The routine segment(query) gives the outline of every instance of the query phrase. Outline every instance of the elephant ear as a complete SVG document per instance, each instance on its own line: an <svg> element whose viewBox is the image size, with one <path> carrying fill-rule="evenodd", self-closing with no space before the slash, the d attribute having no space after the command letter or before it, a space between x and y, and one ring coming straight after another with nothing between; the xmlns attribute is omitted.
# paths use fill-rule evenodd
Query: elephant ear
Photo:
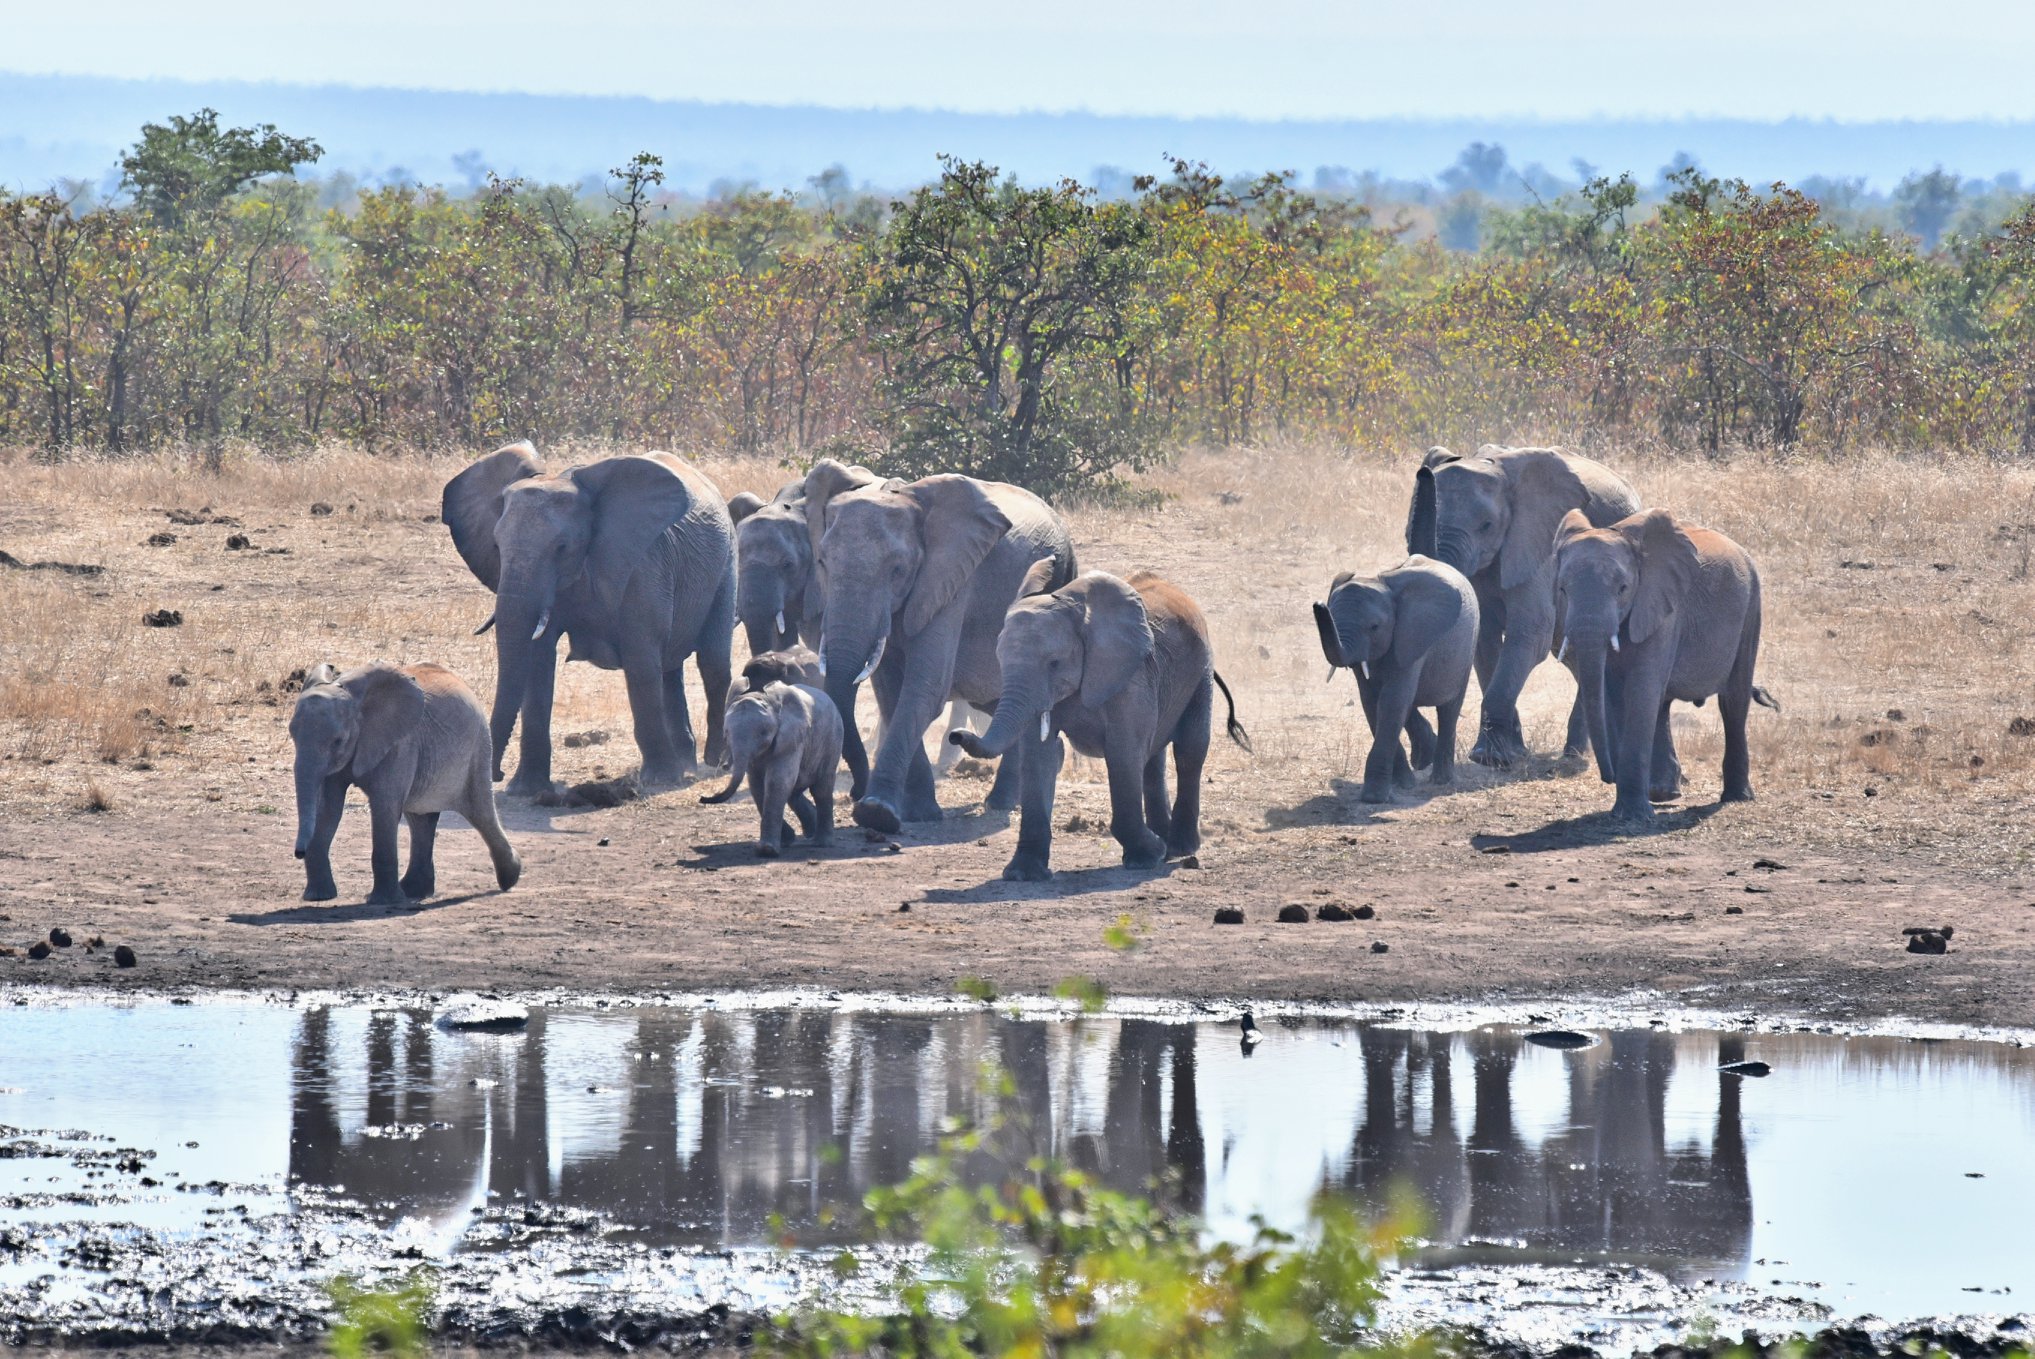
<svg viewBox="0 0 2035 1359"><path fill-rule="evenodd" d="M739 524L766 504L762 498L754 493L745 491L728 498L727 506L730 516L734 523Z"/></svg>
<svg viewBox="0 0 2035 1359"><path fill-rule="evenodd" d="M1051 593L1053 589L1053 579L1059 566L1054 558L1047 557L1033 563L1027 571L1018 591L1018 597L1022 598Z"/></svg>
<svg viewBox="0 0 2035 1359"><path fill-rule="evenodd" d="M663 534L691 510L695 497L673 461L657 455L625 455L604 459L566 474L591 500L593 527L584 569L599 605L611 616L618 613L630 579Z"/></svg>
<svg viewBox="0 0 2035 1359"><path fill-rule="evenodd" d="M1385 573L1383 578L1393 594L1394 612L1392 655L1401 665L1414 664L1437 644L1455 624L1462 612L1462 595L1453 584L1431 570L1405 569Z"/></svg>
<svg viewBox="0 0 2035 1359"><path fill-rule="evenodd" d="M1504 470L1511 507L1508 530L1498 555L1500 588L1514 589L1532 579L1552 559L1556 529L1567 511L1585 505L1588 492L1563 455L1546 449L1500 453L1494 460Z"/></svg>
<svg viewBox="0 0 2035 1359"><path fill-rule="evenodd" d="M322 662L307 669L303 684L303 688L336 683L340 676L338 668L329 662Z"/></svg>
<svg viewBox="0 0 2035 1359"><path fill-rule="evenodd" d="M504 492L515 482L545 474L541 462L528 440L506 445L471 465L448 481L442 495L441 518L451 532L459 554L480 581L492 591L499 589L500 557L494 530L502 515Z"/></svg>
<svg viewBox="0 0 2035 1359"><path fill-rule="evenodd" d="M1147 612L1142 597L1123 580L1103 572L1089 572L1063 588L1062 596L1080 602L1084 612L1084 656L1080 700L1085 707L1100 708L1128 686L1154 650L1154 644Z"/></svg>
<svg viewBox="0 0 2035 1359"><path fill-rule="evenodd" d="M810 738L812 726L811 702L793 686L781 682L770 685L766 692L775 711L776 723L771 749L780 752L802 750Z"/></svg>
<svg viewBox="0 0 2035 1359"><path fill-rule="evenodd" d="M1353 572L1343 570L1332 579L1327 603L1315 603L1312 607L1318 635L1325 659L1332 669L1346 665L1339 632L1332 609L1338 591L1355 576Z"/></svg>
<svg viewBox="0 0 2035 1359"><path fill-rule="evenodd" d="M974 571L1012 526L978 481L958 474L940 474L917 481L901 488L921 509L922 558L902 615L907 636L918 634L970 582Z"/></svg>
<svg viewBox="0 0 2035 1359"><path fill-rule="evenodd" d="M1644 643L1673 616L1679 601L1685 598L1695 582L1701 559L1697 547L1667 510L1654 510L1622 522L1618 527L1634 548L1639 561L1638 578L1634 586L1634 600L1627 617L1627 630L1633 644Z"/></svg>
<svg viewBox="0 0 2035 1359"><path fill-rule="evenodd" d="M1554 546L1557 551L1579 536L1592 530L1593 526L1583 512L1579 509L1572 509L1563 516L1557 527Z"/></svg>
<svg viewBox="0 0 2035 1359"><path fill-rule="evenodd" d="M355 776L366 775L384 762L404 740L417 731L424 718L426 704L424 690L412 676L389 664L376 663L344 677L342 685L359 704L359 731L352 760Z"/></svg>
<svg viewBox="0 0 2035 1359"><path fill-rule="evenodd" d="M1416 482L1406 530L1407 549L1410 554L1436 557L1438 549L1438 499L1433 466L1424 463L1416 472Z"/></svg>
<svg viewBox="0 0 2035 1359"><path fill-rule="evenodd" d="M817 587L821 540L825 532L827 510L832 498L844 492L876 483L880 479L866 467L845 465L833 459L822 459L811 468L803 484L804 511L813 563L814 591Z"/></svg>
<svg viewBox="0 0 2035 1359"><path fill-rule="evenodd" d="M1423 456L1422 467L1431 471L1443 465L1460 460L1458 456L1445 447L1437 445L1429 448Z"/></svg>

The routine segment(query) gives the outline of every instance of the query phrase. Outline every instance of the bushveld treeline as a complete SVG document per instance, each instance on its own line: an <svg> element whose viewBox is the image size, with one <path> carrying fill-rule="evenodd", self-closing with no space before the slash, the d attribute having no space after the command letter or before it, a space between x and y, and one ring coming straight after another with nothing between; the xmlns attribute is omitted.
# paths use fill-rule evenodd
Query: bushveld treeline
<svg viewBox="0 0 2035 1359"><path fill-rule="evenodd" d="M524 435L859 458L899 472L960 469L1062 491L1106 480L1179 446L1298 438L1349 448L1532 439L1706 453L1753 445L1832 453L1854 446L2035 455L2035 199L1983 234L1952 235L1925 252L1907 235L1841 229L1804 193L1676 171L1660 201L1643 206L1633 181L1598 179L1557 201L1487 209L1476 253L1413 238L1345 197L1307 192L1283 175L1232 184L1191 162L1107 201L1076 184L1024 187L979 164L948 160L938 181L889 204L820 184L810 196L741 192L674 211L653 155L616 169L607 193L494 179L470 197L418 186L373 188L332 209L292 175L319 147L271 128L222 128L210 111L148 127L124 159L121 200L84 208L57 192L0 196L0 442L50 450L359 444L479 448Z"/></svg>

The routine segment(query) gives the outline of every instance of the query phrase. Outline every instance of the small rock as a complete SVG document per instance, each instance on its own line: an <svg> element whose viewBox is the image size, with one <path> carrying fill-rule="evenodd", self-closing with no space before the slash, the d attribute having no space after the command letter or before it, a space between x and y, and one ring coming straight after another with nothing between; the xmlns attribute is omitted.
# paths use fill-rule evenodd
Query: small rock
<svg viewBox="0 0 2035 1359"><path fill-rule="evenodd" d="M1222 907L1217 909L1214 915L1214 923L1218 925L1241 925L1245 920L1245 915L1242 909L1237 907Z"/></svg>
<svg viewBox="0 0 2035 1359"><path fill-rule="evenodd" d="M1291 902L1282 906L1277 915L1277 922L1282 923L1307 923L1311 917L1305 903Z"/></svg>
<svg viewBox="0 0 2035 1359"><path fill-rule="evenodd" d="M1382 941L1374 941L1370 946L1370 952L1374 954L1384 954L1389 952L1389 945Z"/></svg>
<svg viewBox="0 0 2035 1359"><path fill-rule="evenodd" d="M1905 711L1899 708L1888 708L1885 713L1886 720L1896 722L1905 721Z"/></svg>
<svg viewBox="0 0 2035 1359"><path fill-rule="evenodd" d="M1724 1064L1719 1067L1720 1072L1748 1077L1764 1077L1770 1074L1771 1068L1767 1062L1756 1060L1748 1060Z"/></svg>
<svg viewBox="0 0 2035 1359"><path fill-rule="evenodd" d="M1377 917L1375 909L1371 904L1365 904L1355 908L1352 914L1355 920L1371 920Z"/></svg>
<svg viewBox="0 0 2035 1359"><path fill-rule="evenodd" d="M180 626L184 620L180 610L163 608L144 613L142 620L146 627L164 628Z"/></svg>
<svg viewBox="0 0 2035 1359"><path fill-rule="evenodd" d="M1743 907L1734 905L1724 908L1724 913L1728 915L1743 915Z"/></svg>
<svg viewBox="0 0 2035 1359"><path fill-rule="evenodd" d="M1773 859L1761 857L1755 860L1752 867L1756 869L1771 871L1781 871L1787 868L1785 864Z"/></svg>
<svg viewBox="0 0 2035 1359"><path fill-rule="evenodd" d="M1178 868L1188 870L1199 870L1203 867L1197 854L1189 854L1178 861Z"/></svg>
<svg viewBox="0 0 2035 1359"><path fill-rule="evenodd" d="M902 843L893 840L889 840L885 842L884 847L886 853L895 854L901 853L903 849Z"/></svg>
<svg viewBox="0 0 2035 1359"><path fill-rule="evenodd" d="M1592 1046L1596 1040L1590 1036L1576 1031L1560 1030L1544 1030L1525 1034L1525 1041L1541 1047L1559 1050L1572 1050Z"/></svg>
<svg viewBox="0 0 2035 1359"><path fill-rule="evenodd" d="M190 682L188 676L180 672L173 672L167 678L168 686L180 688L187 687Z"/></svg>
<svg viewBox="0 0 2035 1359"><path fill-rule="evenodd" d="M1905 927L1902 932L1905 936L1915 936L1928 933L1938 934L1947 940L1954 936L1955 927L1950 925L1923 927Z"/></svg>
<svg viewBox="0 0 2035 1359"><path fill-rule="evenodd" d="M898 913L909 913L912 909L912 903L909 901L902 901L897 908Z"/></svg>
<svg viewBox="0 0 2035 1359"><path fill-rule="evenodd" d="M114 959L117 966L124 969L136 967L138 959L135 952L129 945L121 944L114 949Z"/></svg>
<svg viewBox="0 0 2035 1359"><path fill-rule="evenodd" d="M2023 716L2014 717L2007 726L2007 734L2019 737L2035 736L2035 717Z"/></svg>
<svg viewBox="0 0 2035 1359"><path fill-rule="evenodd" d="M58 948L68 948L72 946L73 939L70 933L61 927L55 927L49 932L48 939L51 944Z"/></svg>
<svg viewBox="0 0 2035 1359"><path fill-rule="evenodd" d="M601 837L597 842L597 847L608 847L610 844L610 839L607 837Z"/></svg>
<svg viewBox="0 0 2035 1359"><path fill-rule="evenodd" d="M246 534L235 533L228 536L225 542L226 550L233 551L245 550L251 547L251 541Z"/></svg>
<svg viewBox="0 0 2035 1359"><path fill-rule="evenodd" d="M470 994L452 996L437 1017L438 1026L449 1030L495 1032L514 1032L527 1026L530 1012L523 1006L493 998Z"/></svg>
<svg viewBox="0 0 2035 1359"><path fill-rule="evenodd" d="M334 510L331 504L324 502L314 502L310 507L309 513L314 517L327 517L333 514Z"/></svg>
<svg viewBox="0 0 2035 1359"><path fill-rule="evenodd" d="M27 956L38 961L49 958L52 952L51 946L45 941L38 941L27 949Z"/></svg>
<svg viewBox="0 0 2035 1359"><path fill-rule="evenodd" d="M1948 938L1938 932L1926 930L1910 934L1907 941L1906 951L1913 954L1941 955L1947 953Z"/></svg>
<svg viewBox="0 0 2035 1359"><path fill-rule="evenodd" d="M146 545L154 547L165 547L174 545L177 540L177 534L165 531L159 531L150 535L146 541Z"/></svg>
<svg viewBox="0 0 2035 1359"><path fill-rule="evenodd" d="M1349 909L1335 902L1327 902L1318 907L1316 913L1316 919L1323 921L1336 922L1346 922L1352 920L1353 916Z"/></svg>
<svg viewBox="0 0 2035 1359"><path fill-rule="evenodd" d="M1494 844L1482 847L1479 852L1490 855L1510 854L1512 851L1510 846L1505 844Z"/></svg>

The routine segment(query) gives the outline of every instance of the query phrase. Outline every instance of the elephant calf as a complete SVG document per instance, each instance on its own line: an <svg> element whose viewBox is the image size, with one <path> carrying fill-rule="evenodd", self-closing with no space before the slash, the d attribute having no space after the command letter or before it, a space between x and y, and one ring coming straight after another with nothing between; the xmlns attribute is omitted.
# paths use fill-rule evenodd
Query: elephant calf
<svg viewBox="0 0 2035 1359"><path fill-rule="evenodd" d="M328 855L351 786L365 790L371 814L373 887L367 903L390 906L431 897L435 889L434 844L439 815L447 809L459 813L478 831L490 851L498 884L505 891L518 882L522 865L498 821L492 784L493 749L486 711L459 677L433 663L398 667L380 662L342 674L326 664L312 670L292 714L289 730L294 744L298 821L295 854L306 865L305 901L324 901L338 896ZM409 868L397 879L397 819L407 819L410 831Z"/></svg>
<svg viewBox="0 0 2035 1359"><path fill-rule="evenodd" d="M761 820L756 854L774 858L781 852L787 804L796 815L811 845L830 843L834 818L834 789L844 733L839 711L823 691L809 685L774 682L734 697L726 709L725 734L731 757L731 776L721 792L701 797L702 803L719 804L731 800L747 775Z"/></svg>
<svg viewBox="0 0 2035 1359"><path fill-rule="evenodd" d="M1000 757L1025 740L1019 844L1003 878L1038 882L1050 878L1051 821L1056 779L1065 753L1054 731L1064 732L1079 752L1106 761L1112 809L1111 828L1126 867L1145 868L1197 851L1201 775L1211 737L1213 688L1221 685L1229 710L1227 733L1245 750L1251 749L1226 685L1214 671L1207 622L1192 598L1151 572L1139 572L1127 579L1091 571L1048 593L1057 563L1047 558L1031 566L996 643L1003 688L987 733L956 730L948 739L978 758ZM1171 745L1178 791L1168 808L1164 760Z"/></svg>
<svg viewBox="0 0 2035 1359"><path fill-rule="evenodd" d="M1336 576L1326 604L1314 604L1315 621L1332 680L1336 667L1355 669L1363 708L1374 739L1365 767L1362 801L1374 803L1391 802L1395 783L1412 783L1412 769L1399 744L1412 710L1422 706L1436 709L1432 759L1416 739L1413 762L1429 765L1433 784L1452 783L1458 721L1465 699L1480 622L1477 596L1467 577L1444 563L1417 554L1374 577Z"/></svg>
<svg viewBox="0 0 2035 1359"><path fill-rule="evenodd" d="M1555 575L1559 654L1575 675L1602 779L1617 786L1614 817L1643 822L1653 820L1652 802L1677 795L1681 773L1669 737L1669 708L1675 699L1699 704L1716 694L1724 725L1723 802L1752 800L1746 722L1752 701L1777 709L1779 705L1753 682L1762 625L1760 576L1748 552L1721 533L1680 523L1667 511L1655 509L1597 529L1578 511L1564 517L1556 540Z"/></svg>

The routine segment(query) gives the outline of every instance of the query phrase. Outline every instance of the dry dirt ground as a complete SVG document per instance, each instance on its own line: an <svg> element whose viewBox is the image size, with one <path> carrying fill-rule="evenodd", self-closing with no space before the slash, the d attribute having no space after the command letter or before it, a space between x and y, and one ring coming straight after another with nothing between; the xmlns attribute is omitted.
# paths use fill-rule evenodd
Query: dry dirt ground
<svg viewBox="0 0 2035 1359"><path fill-rule="evenodd" d="M527 863L521 886L496 894L479 838L449 823L439 840L439 899L402 909L367 908L367 816L357 797L333 852L342 901L305 905L295 860L286 676L315 661L439 660L491 693L491 640L469 635L491 607L434 517L451 462L345 453L231 462L218 474L172 459L44 465L1 459L0 564L0 946L0 986L680 989L793 985L944 993L969 976L1016 994L1084 975L1121 994L1339 1001L1537 1000L1654 990L1694 1008L2035 1026L2035 875L2029 867L2035 739L2012 724L2035 709L2030 689L2034 474L1974 463L1628 463L1645 498L1740 538L1761 560L1768 603L1761 679L1786 709L1753 713L1755 804L1719 808L1715 706L1676 715L1690 788L1653 832L1605 825L1610 792L1589 773L1545 763L1503 775L1470 766L1458 786L1373 809L1355 799L1367 738L1347 674L1327 686L1308 610L1336 569L1381 567L1397 557L1409 464L1282 450L1190 456L1146 483L1167 497L1145 508L1079 508L1070 514L1085 566L1160 569L1202 601L1257 755L1219 744L1210 763L1201 869L1119 870L1100 765L1074 758L1062 780L1052 884L1003 884L1015 820L979 810L986 780L965 774L944 784L945 823L909 827L896 850L849 827L830 851L759 863L750 806L701 807L695 787L599 810L506 803L505 820ZM556 773L570 782L626 774L636 766L620 676L573 664L562 673L555 731L593 739L558 751ZM1549 663L1526 691L1529 742L1555 750L1573 685ZM133 970L80 946L32 961L25 948L56 925L138 950ZM1369 922L1277 924L1276 910L1288 901L1374 906ZM783 474L764 464L708 464L726 491L770 488ZM1955 924L1947 956L1908 955L1903 926ZM1105 930L1127 919L1136 949L1110 948ZM43 561L103 566L95 575L29 567ZM155 609L180 610L180 627L144 627ZM1217 928L1213 911L1234 904L1248 922Z"/></svg>

